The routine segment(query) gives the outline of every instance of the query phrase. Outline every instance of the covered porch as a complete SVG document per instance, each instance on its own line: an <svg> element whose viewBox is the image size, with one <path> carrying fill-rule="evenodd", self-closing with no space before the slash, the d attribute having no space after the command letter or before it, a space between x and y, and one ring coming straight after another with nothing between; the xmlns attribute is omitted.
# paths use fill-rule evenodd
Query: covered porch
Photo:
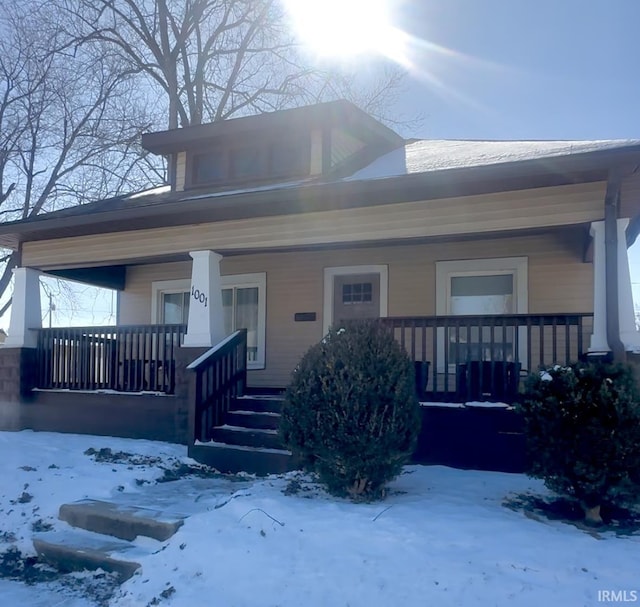
<svg viewBox="0 0 640 607"><path fill-rule="evenodd" d="M593 313L576 314L538 314L390 317L381 319L414 362L417 394L422 401L461 403L472 401L499 401L509 404L516 400L521 379L541 366L568 364L588 354L588 345L593 329ZM35 389L44 390L107 391L134 393L151 392L173 395L176 388L176 357L187 333L187 325L153 325L106 327L45 328L37 329Z"/></svg>

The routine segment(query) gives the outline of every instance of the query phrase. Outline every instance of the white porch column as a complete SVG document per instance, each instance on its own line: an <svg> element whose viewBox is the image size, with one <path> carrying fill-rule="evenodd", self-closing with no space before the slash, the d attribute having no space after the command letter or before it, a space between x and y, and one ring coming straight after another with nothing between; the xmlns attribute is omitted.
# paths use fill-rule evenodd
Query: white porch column
<svg viewBox="0 0 640 607"><path fill-rule="evenodd" d="M219 264L222 256L210 251L194 251L189 253L193 260L187 333L184 338L183 345L187 347L211 347L218 343L225 337L220 274L220 268Z"/></svg>
<svg viewBox="0 0 640 607"><path fill-rule="evenodd" d="M589 351L593 353L610 351L607 336L606 301L606 265L605 234L604 221L591 222L590 233L593 239L594 291L594 311L593 332L591 336Z"/></svg>
<svg viewBox="0 0 640 607"><path fill-rule="evenodd" d="M37 347L37 333L29 329L37 329L42 327L39 272L30 268L20 267L14 269L14 286L12 298L10 324L8 334L3 347L24 347L33 348Z"/></svg>
<svg viewBox="0 0 640 607"><path fill-rule="evenodd" d="M632 289L628 257L628 252L626 244L626 229L629 223L629 218L617 219L618 261L618 301L620 334L620 338L624 345L626 351L640 351L640 334L636 329Z"/></svg>

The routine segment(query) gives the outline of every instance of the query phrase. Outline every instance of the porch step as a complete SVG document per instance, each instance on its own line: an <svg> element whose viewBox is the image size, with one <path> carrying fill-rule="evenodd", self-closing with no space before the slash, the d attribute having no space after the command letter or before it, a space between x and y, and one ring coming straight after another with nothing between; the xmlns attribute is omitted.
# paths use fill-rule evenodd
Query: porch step
<svg viewBox="0 0 640 607"><path fill-rule="evenodd" d="M121 583L132 577L140 566L139 559L160 549L160 545L147 547L85 531L68 530L37 534L33 539L33 544L39 558L64 573L75 571L104 569L104 571L117 573Z"/></svg>
<svg viewBox="0 0 640 607"><path fill-rule="evenodd" d="M276 429L257 429L238 426L226 425L212 429L211 438L214 442L251 447L277 449L284 449Z"/></svg>
<svg viewBox="0 0 640 607"><path fill-rule="evenodd" d="M277 430L280 422L280 415L272 412L260 413L247 410L242 411L234 411L227 414L226 419L228 425L244 427L244 428L265 429L272 429Z"/></svg>
<svg viewBox="0 0 640 607"><path fill-rule="evenodd" d="M268 449L214 442L189 445L189 456L224 473L248 472L260 476L287 472L299 468L299 463L288 450L280 449Z"/></svg>
<svg viewBox="0 0 640 607"><path fill-rule="evenodd" d="M126 540L133 540L138 536L144 536L163 541L174 535L183 522L183 517L166 515L156 510L87 499L76 502L62 505L59 510L59 518L74 527L78 527L93 532L112 536Z"/></svg>
<svg viewBox="0 0 640 607"><path fill-rule="evenodd" d="M277 395L247 395L234 399L230 407L230 412L239 411L250 411L260 413L276 413L280 415L284 398L281 394Z"/></svg>

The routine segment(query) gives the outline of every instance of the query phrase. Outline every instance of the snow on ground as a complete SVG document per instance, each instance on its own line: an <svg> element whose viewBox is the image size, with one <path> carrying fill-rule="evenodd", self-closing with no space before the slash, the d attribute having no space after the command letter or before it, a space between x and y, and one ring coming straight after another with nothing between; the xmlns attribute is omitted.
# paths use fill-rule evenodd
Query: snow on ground
<svg viewBox="0 0 640 607"><path fill-rule="evenodd" d="M483 606L598 605L598 590L627 591L627 599L640 594L640 537L618 537L610 533L590 533L562 522L533 519L501 505L506 496L525 492L546 493L542 485L521 475L457 470L441 467L410 466L392 485L386 501L373 504L356 504L329 497L301 473L243 481L233 493L221 493L220 483L204 484L196 500L180 491L182 480L175 483L176 499L191 500L188 510L194 512L175 536L142 561L142 571L122 586L110 602L111 607L162 605L175 607L224 606L322 607L327 606ZM3 479L0 501L0 552L12 542L7 533L15 534L15 542L26 552L33 522L40 518L61 528L55 517L59 504L84 497L107 498L118 494L139 492L142 501L150 486L135 481L153 478L186 459L184 447L146 441L44 433L0 433L0 459ZM29 587L21 583L0 580L0 605L91 607L96 603L72 595L54 583ZM141 456L119 463L97 461L83 452L106 447Z"/></svg>

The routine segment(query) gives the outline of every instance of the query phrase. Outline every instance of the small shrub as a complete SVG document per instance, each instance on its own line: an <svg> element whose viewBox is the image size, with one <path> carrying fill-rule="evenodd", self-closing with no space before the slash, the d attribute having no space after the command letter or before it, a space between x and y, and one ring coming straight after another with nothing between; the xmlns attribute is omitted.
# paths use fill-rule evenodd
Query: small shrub
<svg viewBox="0 0 640 607"><path fill-rule="evenodd" d="M532 476L543 479L548 488L579 501L584 510L588 522L600 522L600 505L605 502L616 503L632 495L640 480L640 399L632 367L627 365L599 363L579 363L565 367L555 366L530 376L526 383L524 396L519 408L524 418Z"/></svg>
<svg viewBox="0 0 640 607"><path fill-rule="evenodd" d="M360 321L345 324L343 328L331 329L326 337L307 352L294 372L292 381L286 392L281 424L281 434L286 444L303 462L306 467L317 472L320 481L335 495L348 495L355 499L372 499L384 496L384 485L397 475L414 448L420 424L419 406L414 391L414 369L407 354L394 339L389 330L376 321Z"/></svg>

